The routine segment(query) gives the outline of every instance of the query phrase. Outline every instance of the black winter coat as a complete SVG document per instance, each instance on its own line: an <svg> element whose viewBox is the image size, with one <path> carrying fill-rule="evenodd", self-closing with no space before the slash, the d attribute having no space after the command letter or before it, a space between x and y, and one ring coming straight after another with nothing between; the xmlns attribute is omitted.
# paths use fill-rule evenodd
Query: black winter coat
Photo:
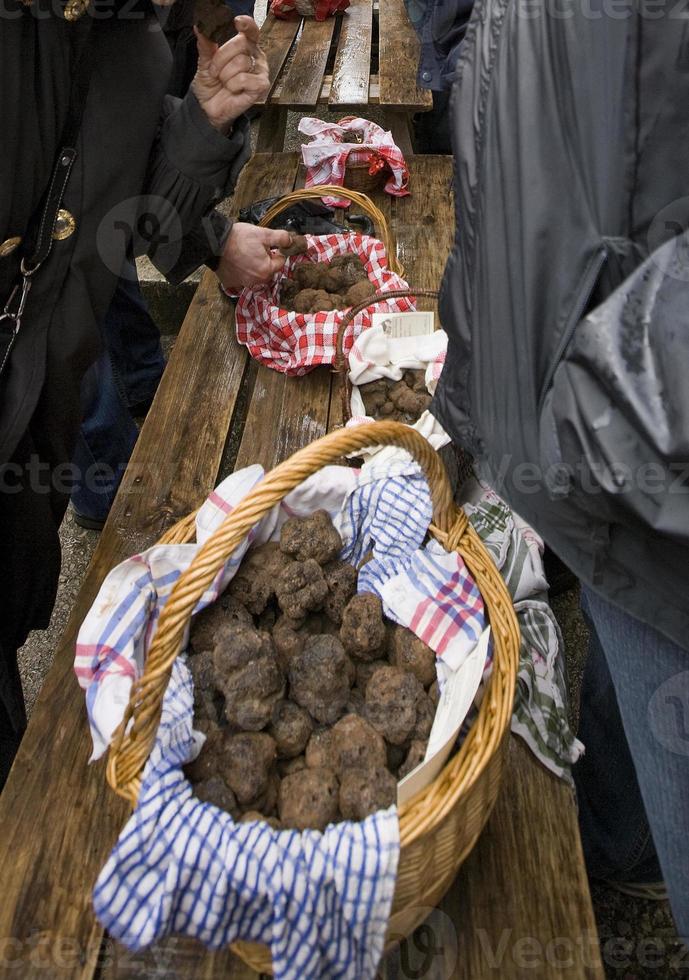
<svg viewBox="0 0 689 980"><path fill-rule="evenodd" d="M687 647L689 632L689 281L687 221L689 214L689 24L670 3L660 12L630 3L622 12L601 0L565 6L565 15L552 16L550 6L529 5L529 16L516 0L477 0L460 57L453 107L457 193L457 239L442 285L442 317L450 335L448 358L434 402L434 412L456 440L475 454L482 472L585 582L615 603Z"/></svg>
<svg viewBox="0 0 689 980"><path fill-rule="evenodd" d="M227 139L209 125L193 94L181 101L165 98L171 67L171 54L149 0L123 4L122 11L109 0L95 20L88 42L98 48L77 154L63 205L75 216L77 232L54 245L49 259L37 275L7 373L0 380L0 647L10 651L22 642L29 629L45 625L51 609L59 564L58 530L68 499L55 473L71 459L80 420L80 381L101 347L98 325L108 307L124 258L142 214L156 224L162 244L155 259L175 279L203 262L203 252L185 264L185 247L197 252L201 218L231 187L246 154L247 121L241 120ZM0 241L23 235L50 176L68 104L76 24L64 20L61 6L49 0L34 0L31 6L6 0L0 43ZM17 274L21 248L0 260L0 297L4 303Z"/></svg>

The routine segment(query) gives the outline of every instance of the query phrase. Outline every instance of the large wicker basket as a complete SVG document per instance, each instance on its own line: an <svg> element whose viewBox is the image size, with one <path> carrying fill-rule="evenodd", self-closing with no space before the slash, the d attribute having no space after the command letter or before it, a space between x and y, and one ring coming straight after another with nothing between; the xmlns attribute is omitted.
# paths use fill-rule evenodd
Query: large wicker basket
<svg viewBox="0 0 689 980"><path fill-rule="evenodd" d="M501 576L463 511L456 504L441 460L426 440L412 429L396 422L380 422L335 432L306 447L269 473L201 548L186 572L180 576L161 614L142 677L134 683L124 718L112 740L106 774L111 787L134 806L140 790L142 773L155 739L164 695L174 661L181 651L185 629L199 598L251 528L287 494L312 474L347 455L375 445L395 445L408 451L423 468L431 490L433 505L432 535L448 550L459 551L479 586L488 610L494 641L494 667L475 722L463 744L433 784L399 810L401 847L397 883L387 936L390 948L411 933L445 894L481 832L498 794L512 710L518 661L519 630L511 599ZM255 971L271 973L271 957L267 947L238 941L233 948ZM194 515L190 515L170 530L160 543L179 543L194 540Z"/></svg>

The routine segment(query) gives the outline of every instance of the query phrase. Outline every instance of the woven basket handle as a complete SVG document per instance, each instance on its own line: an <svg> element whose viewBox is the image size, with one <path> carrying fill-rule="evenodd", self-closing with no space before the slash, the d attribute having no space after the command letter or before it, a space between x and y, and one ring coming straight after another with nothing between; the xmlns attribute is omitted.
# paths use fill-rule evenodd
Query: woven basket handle
<svg viewBox="0 0 689 980"><path fill-rule="evenodd" d="M134 682L123 720L113 737L108 760L107 777L111 787L134 805L140 790L142 773L154 743L161 713L162 703L174 662L181 650L186 627L199 600L252 527L291 491L324 466L335 462L345 455L378 446L396 446L409 452L425 472L431 492L435 525L441 533L457 535L458 524L466 525L466 518L453 501L453 494L441 459L427 441L413 429L395 421L367 424L330 433L296 453L269 473L231 513L199 550L191 565L178 579L161 613L142 676ZM167 535L175 540L188 539L191 529L191 519L186 518L180 523L181 535Z"/></svg>
<svg viewBox="0 0 689 980"><path fill-rule="evenodd" d="M316 199L330 196L348 200L364 211L375 223L385 247L390 270L400 276L404 276L404 268L398 260L395 239L384 215L367 195L342 186L332 185L321 185L295 191L285 196L266 212L259 224L260 227L268 227L273 220L283 211L293 204L303 200Z"/></svg>
<svg viewBox="0 0 689 980"><path fill-rule="evenodd" d="M339 326L336 341L336 354L335 369L338 373L341 396L343 421L347 422L351 417L351 384L349 380L349 367L348 360L344 352L344 338L348 328L358 314L388 300L408 297L412 298L423 297L437 299L439 295L438 291L423 289L408 289L383 291L367 299L347 312Z"/></svg>

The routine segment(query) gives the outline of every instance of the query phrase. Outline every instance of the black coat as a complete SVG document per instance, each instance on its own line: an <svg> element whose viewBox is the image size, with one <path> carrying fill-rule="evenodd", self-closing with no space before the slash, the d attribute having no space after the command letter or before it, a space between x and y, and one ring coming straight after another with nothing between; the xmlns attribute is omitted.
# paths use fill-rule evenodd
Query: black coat
<svg viewBox="0 0 689 980"><path fill-rule="evenodd" d="M59 559L57 531L68 500L55 472L70 461L80 421L79 389L82 376L102 348L98 325L108 307L118 275L142 214L155 223L163 241L155 262L176 279L189 270L184 251L190 241L195 255L191 268L201 263L197 232L202 215L229 191L246 154L246 120L240 122L229 139L212 129L192 94L182 101L165 98L171 66L170 51L149 2L140 0L138 8L126 3L122 17L112 3L94 23L88 43L98 48L77 154L63 204L76 218L77 232L56 242L30 293L23 324L6 373L0 380L0 511L0 645L9 650L21 643L29 628L44 625L50 613ZM74 25L63 20L60 7L49 0L34 0L32 6L11 5L0 32L0 242L23 234L50 176L68 103ZM0 260L0 297L5 301L17 273L21 249Z"/></svg>
<svg viewBox="0 0 689 980"><path fill-rule="evenodd" d="M632 4L613 15L604 0L565 6L566 16L551 16L550 8L504 0L477 0L460 57L453 109L457 186L457 241L446 270L441 301L443 322L450 335L448 358L434 402L434 412L456 440L474 453L484 474L585 582L615 603L685 646L689 635L689 275L686 235L672 238L687 227L689 183L689 23L671 16L671 6L650 16Z"/></svg>

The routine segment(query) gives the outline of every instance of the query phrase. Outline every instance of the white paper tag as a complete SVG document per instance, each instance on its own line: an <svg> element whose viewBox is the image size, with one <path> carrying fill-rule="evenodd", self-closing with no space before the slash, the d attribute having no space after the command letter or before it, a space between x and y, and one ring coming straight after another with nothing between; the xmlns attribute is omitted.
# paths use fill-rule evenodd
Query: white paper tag
<svg viewBox="0 0 689 980"><path fill-rule="evenodd" d="M486 627L473 650L458 669L450 674L443 689L428 743L425 760L397 784L397 806L402 805L424 789L439 775L451 753L463 723L479 688L485 665L490 635L490 627Z"/></svg>
<svg viewBox="0 0 689 980"><path fill-rule="evenodd" d="M372 318L372 326L381 328L388 338L393 339L431 335L435 330L435 313L415 311L402 313L373 313Z"/></svg>

